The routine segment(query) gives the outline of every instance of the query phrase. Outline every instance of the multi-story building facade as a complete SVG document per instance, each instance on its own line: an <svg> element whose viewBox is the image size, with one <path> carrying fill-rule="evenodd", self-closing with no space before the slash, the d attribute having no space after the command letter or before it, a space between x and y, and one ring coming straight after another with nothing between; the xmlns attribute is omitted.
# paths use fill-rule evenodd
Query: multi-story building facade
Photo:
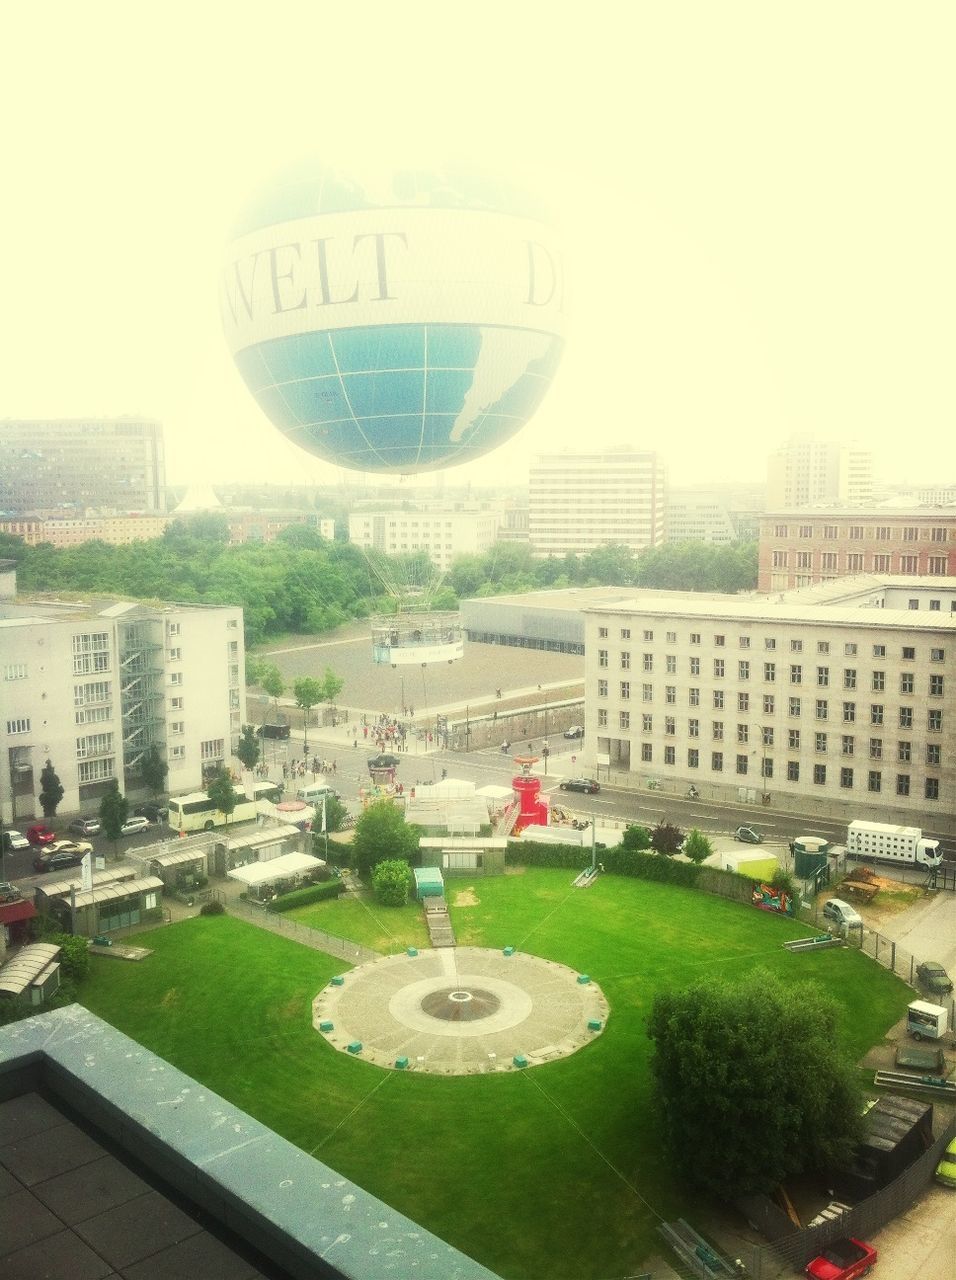
<svg viewBox="0 0 956 1280"><path fill-rule="evenodd" d="M231 761L244 718L244 650L241 608L191 605L144 605L126 601L78 603L20 598L0 591L0 804L6 821L37 814L40 772L49 757L65 790L61 811L95 810L108 781L115 778L123 792L140 790L139 766L145 753L156 746L168 765L167 787L171 792L198 788L207 772Z"/></svg>
<svg viewBox="0 0 956 1280"><path fill-rule="evenodd" d="M784 591L857 573L943 578L956 575L956 508L923 508L901 511L895 508L830 508L807 510L785 510L767 513L760 521L758 587L760 591Z"/></svg>
<svg viewBox="0 0 956 1280"><path fill-rule="evenodd" d="M163 429L157 420L132 417L113 419L0 420L0 511L8 514L61 515L68 511L129 512L164 512L166 487Z"/></svg>
<svg viewBox="0 0 956 1280"><path fill-rule="evenodd" d="M591 763L627 774L640 786L655 778L665 787L697 787L704 798L754 802L806 810L815 802L855 815L883 813L937 830L954 826L956 791L956 577L930 584L923 580L848 580L773 599L641 593L635 600L586 609L586 725Z"/></svg>
<svg viewBox="0 0 956 1280"><path fill-rule="evenodd" d="M467 554L479 554L490 549L496 541L502 518L500 510L467 511L448 509L424 508L413 510L396 508L384 510L355 512L349 516L349 540L367 551L373 549L387 555L408 555L424 550L436 568L444 571L450 568L455 558Z"/></svg>
<svg viewBox="0 0 956 1280"><path fill-rule="evenodd" d="M667 542L692 541L716 545L725 545L738 540L736 521L720 496L706 489L670 489L667 494L665 530Z"/></svg>
<svg viewBox="0 0 956 1280"><path fill-rule="evenodd" d="M662 544L665 534L665 472L656 452L625 449L537 456L529 471L529 542L535 556L585 554L607 544L623 544L635 552Z"/></svg>
<svg viewBox="0 0 956 1280"><path fill-rule="evenodd" d="M768 457L767 505L770 509L800 507L824 503L850 506L873 503L872 453L861 445L818 440L805 436L794 436Z"/></svg>

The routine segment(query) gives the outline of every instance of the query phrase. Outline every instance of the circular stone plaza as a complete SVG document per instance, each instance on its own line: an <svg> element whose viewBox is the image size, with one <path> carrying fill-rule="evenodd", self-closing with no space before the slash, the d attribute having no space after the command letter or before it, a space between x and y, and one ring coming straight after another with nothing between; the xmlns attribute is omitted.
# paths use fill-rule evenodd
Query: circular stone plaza
<svg viewBox="0 0 956 1280"><path fill-rule="evenodd" d="M332 980L313 1001L313 1024L333 1047L383 1067L449 1075L506 1071L543 1064L570 1055L601 1033L608 1017L608 1005L599 987L586 976L556 963L507 948L501 951L470 947L449 947L393 955L365 963Z"/></svg>

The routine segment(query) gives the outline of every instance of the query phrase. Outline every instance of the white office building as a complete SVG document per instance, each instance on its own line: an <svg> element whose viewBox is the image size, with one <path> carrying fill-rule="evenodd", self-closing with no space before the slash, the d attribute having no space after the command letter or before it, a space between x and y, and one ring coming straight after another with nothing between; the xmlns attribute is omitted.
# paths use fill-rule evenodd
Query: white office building
<svg viewBox="0 0 956 1280"><path fill-rule="evenodd" d="M862 445L818 440L808 436L794 436L787 441L768 458L767 509L798 508L822 504L848 506L873 505L873 476L872 453Z"/></svg>
<svg viewBox="0 0 956 1280"><path fill-rule="evenodd" d="M656 452L625 449L586 453L563 453L536 457L529 472L529 541L535 556L586 554L608 544L623 544L635 552L662 544L665 532L665 472Z"/></svg>
<svg viewBox="0 0 956 1280"><path fill-rule="evenodd" d="M349 540L366 550L373 549L387 555L408 555L424 551L438 570L447 571L456 558L463 555L484 553L495 544L503 518L500 510L464 510L422 507L414 510L399 508L384 510L354 512L349 519Z"/></svg>
<svg viewBox="0 0 956 1280"><path fill-rule="evenodd" d="M642 592L631 600L585 608L586 726L592 764L631 776L638 787L655 781L665 792L696 786L704 798L805 809L816 800L859 817L890 810L933 831L953 826L956 791L956 580L854 577L768 598Z"/></svg>
<svg viewBox="0 0 956 1280"><path fill-rule="evenodd" d="M125 601L70 602L17 597L10 589L13 572L9 562L2 562L0 600L0 804L5 822L39 814L40 773L49 758L65 790L60 812L95 811L108 782L115 778L123 793L144 795L138 769L145 753L156 746L168 765L167 790L174 792L199 788L205 773L231 762L245 713L243 621L241 608L192 605L147 605Z"/></svg>

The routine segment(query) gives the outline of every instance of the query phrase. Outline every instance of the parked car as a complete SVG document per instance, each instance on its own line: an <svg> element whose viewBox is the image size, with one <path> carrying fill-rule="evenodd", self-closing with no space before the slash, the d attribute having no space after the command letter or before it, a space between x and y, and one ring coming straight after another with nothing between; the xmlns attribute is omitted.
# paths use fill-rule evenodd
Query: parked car
<svg viewBox="0 0 956 1280"><path fill-rule="evenodd" d="M17 886L5 881L0 881L0 904L5 904L22 900L23 895Z"/></svg>
<svg viewBox="0 0 956 1280"><path fill-rule="evenodd" d="M584 730L583 726L573 725L565 730L563 735L565 739L583 739L584 735Z"/></svg>
<svg viewBox="0 0 956 1280"><path fill-rule="evenodd" d="M856 910L849 904L842 900L834 898L826 901L822 911L823 917L840 925L845 925L849 927L862 927L863 923L862 918Z"/></svg>
<svg viewBox="0 0 956 1280"><path fill-rule="evenodd" d="M956 1189L956 1137L948 1145L935 1172L935 1179L943 1185Z"/></svg>
<svg viewBox="0 0 956 1280"><path fill-rule="evenodd" d="M30 847L30 843L22 833L17 830L11 828L3 829L2 836L2 842L0 846L3 852L9 852Z"/></svg>
<svg viewBox="0 0 956 1280"><path fill-rule="evenodd" d="M55 832L49 828L43 823L36 823L29 827L26 832L26 837L29 844L38 847L47 845L51 843L57 838Z"/></svg>
<svg viewBox="0 0 956 1280"><path fill-rule="evenodd" d="M872 1246L855 1238L845 1238L831 1242L818 1257L814 1258L806 1265L805 1275L813 1280L853 1280L868 1273L877 1260L877 1250Z"/></svg>
<svg viewBox="0 0 956 1280"><path fill-rule="evenodd" d="M942 965L934 961L926 961L917 965L916 972L918 978L929 991L940 994L946 994L952 991L954 985L947 972Z"/></svg>
<svg viewBox="0 0 956 1280"><path fill-rule="evenodd" d="M69 824L68 830L72 833L83 836L97 835L101 829L100 821L95 818L78 818Z"/></svg>
<svg viewBox="0 0 956 1280"><path fill-rule="evenodd" d="M151 823L158 823L165 822L168 817L168 808L161 804L153 802L147 802L136 807L133 812L133 816L146 818Z"/></svg>
<svg viewBox="0 0 956 1280"><path fill-rule="evenodd" d="M59 840L46 847L34 860L34 868L37 872L42 873L79 866L84 856L93 849L89 842L79 842L64 840Z"/></svg>
<svg viewBox="0 0 956 1280"><path fill-rule="evenodd" d="M581 777L564 779L559 785L561 791L568 791L581 792L587 794L597 794L600 790L600 786L596 781Z"/></svg>
<svg viewBox="0 0 956 1280"><path fill-rule="evenodd" d="M120 836L126 836L141 833L148 830L150 825L149 819L141 815L136 815L128 818L122 825L120 829Z"/></svg>
<svg viewBox="0 0 956 1280"><path fill-rule="evenodd" d="M738 827L735 831L734 836L735 840L753 844L759 844L763 842L763 836L752 827L743 825Z"/></svg>

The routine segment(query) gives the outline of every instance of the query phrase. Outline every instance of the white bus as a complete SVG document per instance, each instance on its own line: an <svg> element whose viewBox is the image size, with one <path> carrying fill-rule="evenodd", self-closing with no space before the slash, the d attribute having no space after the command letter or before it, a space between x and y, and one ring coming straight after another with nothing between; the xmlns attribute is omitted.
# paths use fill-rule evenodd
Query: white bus
<svg viewBox="0 0 956 1280"><path fill-rule="evenodd" d="M222 826L256 819L258 812L256 801L248 797L243 790L235 788L236 805L231 815L227 816L216 808L214 803L204 791L168 798L168 824L173 830L184 832L211 830L217 826Z"/></svg>

